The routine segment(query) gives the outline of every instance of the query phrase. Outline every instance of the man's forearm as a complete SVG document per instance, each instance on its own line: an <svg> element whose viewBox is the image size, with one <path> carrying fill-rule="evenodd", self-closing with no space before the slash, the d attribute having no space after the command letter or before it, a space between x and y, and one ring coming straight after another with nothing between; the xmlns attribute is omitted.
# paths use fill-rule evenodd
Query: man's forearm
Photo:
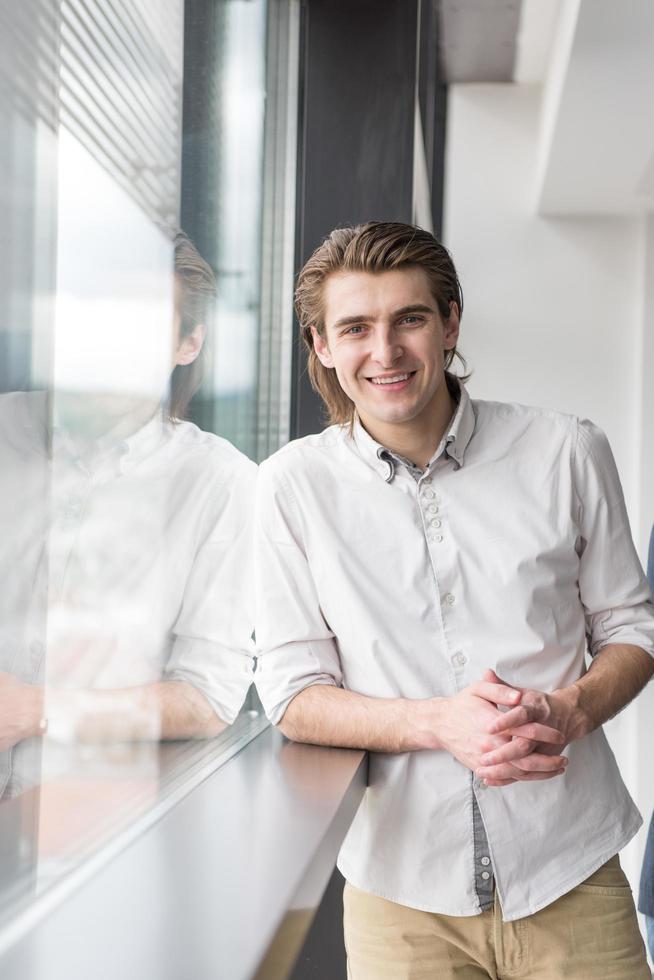
<svg viewBox="0 0 654 980"><path fill-rule="evenodd" d="M645 687L654 674L654 659L640 647L631 645L611 644L603 648L595 657L587 673L575 683L561 691L566 696L578 711L581 722L586 728L586 733L596 729L618 713Z"/></svg>
<svg viewBox="0 0 654 980"><path fill-rule="evenodd" d="M213 738L228 726L219 718L203 693L186 681L164 681L150 685L159 708L160 718L160 739Z"/></svg>
<svg viewBox="0 0 654 980"><path fill-rule="evenodd" d="M364 749L379 752L397 753L424 748L430 740L434 749L438 747L434 730L438 718L440 698L427 701L412 701L401 698L372 698L331 685L317 684L304 689L291 700L279 726L283 733L290 739L317 744Z"/></svg>
<svg viewBox="0 0 654 980"><path fill-rule="evenodd" d="M314 685L303 690L291 700L279 726L283 733L294 740L388 753L398 753L422 750L444 750L469 769L476 771L483 753L506 743L508 736L492 737L487 730L489 720L502 716L497 706L511 707L520 701L521 693L506 685L481 680L451 696L422 699L394 699L372 698L329 685ZM537 723L530 726L528 734L517 731L512 743L521 750L494 785L506 785L517 780L536 780L553 778L563 772L567 761L556 752L556 746L562 742L559 731ZM548 755L534 751L535 744L541 740L554 747L554 752Z"/></svg>
<svg viewBox="0 0 654 980"><path fill-rule="evenodd" d="M46 691L46 710L49 729L54 737L85 741L135 741L165 739L209 738L218 734L227 726L216 714L204 695L189 683L182 681L163 681L137 687L112 690Z"/></svg>

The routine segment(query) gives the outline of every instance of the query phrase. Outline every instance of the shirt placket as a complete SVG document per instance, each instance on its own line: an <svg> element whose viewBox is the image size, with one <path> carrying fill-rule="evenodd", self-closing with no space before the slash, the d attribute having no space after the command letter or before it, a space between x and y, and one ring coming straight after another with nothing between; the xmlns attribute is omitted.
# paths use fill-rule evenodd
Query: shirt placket
<svg viewBox="0 0 654 980"><path fill-rule="evenodd" d="M432 463L425 473L414 467L409 468L418 486L418 502L434 569L438 569L446 548L446 530L441 495L438 491L435 473L437 463ZM471 776L471 792L474 876L475 890L481 911L492 908L494 897L494 878L488 841L475 792L472 788L473 782L480 790L485 785ZM441 595L439 583L441 577L434 575L441 605L441 613L445 629L443 640L448 653L457 693L472 681L467 672L468 657L464 649L457 647L449 653L447 636L450 619L456 615L457 596L453 590ZM455 465L446 459L441 459L440 466Z"/></svg>
<svg viewBox="0 0 654 980"><path fill-rule="evenodd" d="M443 642L448 656L455 688L457 692L469 684L466 668L469 661L465 651L455 644L453 650L450 638L453 631L456 636L453 622L457 613L457 597L447 563L448 545L447 530L442 498L437 487L436 468L450 465L448 460L441 458L440 462L431 464L425 474L416 468L412 474L417 481L418 499L425 534L434 570L435 583L441 608L441 616L443 624Z"/></svg>

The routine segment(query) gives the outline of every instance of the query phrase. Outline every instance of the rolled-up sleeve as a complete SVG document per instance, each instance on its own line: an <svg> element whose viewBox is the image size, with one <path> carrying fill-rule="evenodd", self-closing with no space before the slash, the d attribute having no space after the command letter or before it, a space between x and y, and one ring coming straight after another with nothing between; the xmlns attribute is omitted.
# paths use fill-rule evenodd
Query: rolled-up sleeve
<svg viewBox="0 0 654 980"><path fill-rule="evenodd" d="M254 623L252 556L252 528L256 475L256 466L244 458L231 471L228 478L213 489L207 530L196 554L186 586L181 610L174 627L174 642L164 675L167 680L186 681L201 692L221 719L229 724L236 718L252 682L254 647L251 637Z"/></svg>
<svg viewBox="0 0 654 980"><path fill-rule="evenodd" d="M593 657L607 644L629 644L638 646L654 657L654 609L651 592L634 546L618 473L608 441L603 431L586 419L578 422L573 477L578 503L579 548L580 554L579 591L585 611L589 651Z"/></svg>
<svg viewBox="0 0 654 980"><path fill-rule="evenodd" d="M257 663L255 682L262 703L270 720L276 725L280 722L289 703L303 689L316 684L341 686L342 674L336 641L322 614L305 548L301 515L290 489L271 461L260 466L255 509L254 539Z"/></svg>

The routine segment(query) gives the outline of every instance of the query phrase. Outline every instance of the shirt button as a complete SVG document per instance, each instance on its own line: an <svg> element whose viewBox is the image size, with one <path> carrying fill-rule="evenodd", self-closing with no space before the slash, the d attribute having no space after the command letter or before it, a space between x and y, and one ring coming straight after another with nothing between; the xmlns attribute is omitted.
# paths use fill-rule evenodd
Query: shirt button
<svg viewBox="0 0 654 980"><path fill-rule="evenodd" d="M437 528L441 527L441 520L436 518L430 521L431 526Z"/></svg>
<svg viewBox="0 0 654 980"><path fill-rule="evenodd" d="M460 651L458 651L452 656L451 660L454 665L458 667L464 666L467 661L467 657ZM481 863L484 863L483 858Z"/></svg>
<svg viewBox="0 0 654 980"><path fill-rule="evenodd" d="M435 494L433 490L429 489L426 490L422 492L425 498L429 499L433 499L435 498Z"/></svg>
<svg viewBox="0 0 654 980"><path fill-rule="evenodd" d="M481 876L483 880L488 880L490 877L490 873L487 871L485 871L481 873Z"/></svg>
<svg viewBox="0 0 654 980"><path fill-rule="evenodd" d="M488 856L484 856L480 859L482 865L487 866L490 864L490 859Z"/></svg>
<svg viewBox="0 0 654 980"><path fill-rule="evenodd" d="M429 476L427 476L423 478L422 482L425 484L431 484L432 482L432 478Z"/></svg>
<svg viewBox="0 0 654 980"><path fill-rule="evenodd" d="M433 537L433 541L434 540L439 543L443 541L443 535L439 534Z"/></svg>
<svg viewBox="0 0 654 980"><path fill-rule="evenodd" d="M427 508L428 512L433 513L437 513L439 509L437 504L432 503Z"/></svg>
<svg viewBox="0 0 654 980"><path fill-rule="evenodd" d="M448 593L445 597L446 601L449 605L453 605L455 602L455 597L452 593Z"/></svg>

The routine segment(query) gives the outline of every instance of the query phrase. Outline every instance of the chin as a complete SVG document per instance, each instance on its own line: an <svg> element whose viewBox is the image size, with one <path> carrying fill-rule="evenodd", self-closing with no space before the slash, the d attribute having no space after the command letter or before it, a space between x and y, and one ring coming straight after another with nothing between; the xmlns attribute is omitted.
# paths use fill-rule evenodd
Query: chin
<svg viewBox="0 0 654 980"><path fill-rule="evenodd" d="M413 419L417 413L415 410L405 409L398 407L391 407L386 411L380 411L378 406L375 411L368 411L368 415L380 422L390 424L399 424L407 422Z"/></svg>

